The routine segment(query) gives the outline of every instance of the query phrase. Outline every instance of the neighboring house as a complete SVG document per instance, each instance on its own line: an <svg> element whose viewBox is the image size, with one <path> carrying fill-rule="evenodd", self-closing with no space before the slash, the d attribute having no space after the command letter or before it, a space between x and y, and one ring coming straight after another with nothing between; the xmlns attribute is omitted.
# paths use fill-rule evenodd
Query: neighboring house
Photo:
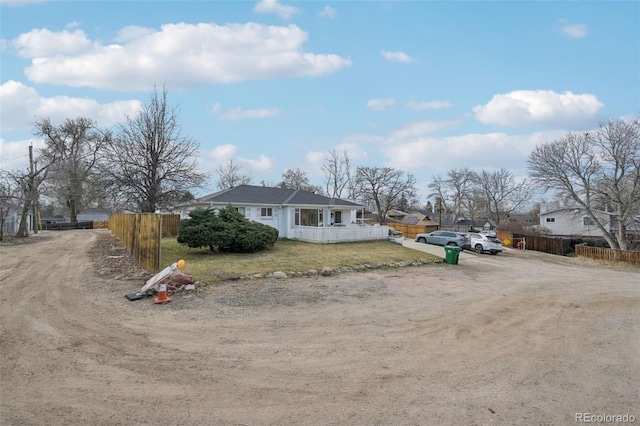
<svg viewBox="0 0 640 426"><path fill-rule="evenodd" d="M459 219L454 226L457 232L463 232L483 231L491 230L493 227L488 219L479 219L475 220L463 219Z"/></svg>
<svg viewBox="0 0 640 426"><path fill-rule="evenodd" d="M18 232L21 218L21 214L18 207L11 207L6 211L6 215L4 218L3 229L4 235L14 235ZM33 230L32 221L32 216L29 212L26 217L27 223L27 229L29 233Z"/></svg>
<svg viewBox="0 0 640 426"><path fill-rule="evenodd" d="M428 216L418 212L411 212L402 218L402 224L409 225L413 225L433 227L437 227L439 224L438 222L433 220Z"/></svg>
<svg viewBox="0 0 640 426"><path fill-rule="evenodd" d="M103 221L108 220L110 215L110 211L106 209L102 208L88 208L77 214L77 218L79 222L99 221Z"/></svg>
<svg viewBox="0 0 640 426"><path fill-rule="evenodd" d="M553 235L595 237L603 237L603 233L596 225L591 217L587 214L585 209L578 207L572 208L558 208L547 211L542 211L539 216L540 218L540 226L546 228ZM595 214L599 221L604 224L606 230L611 233L615 233L618 227L617 215L606 211L596 211ZM640 232L640 228L637 224L630 224L627 228L627 233L633 234Z"/></svg>
<svg viewBox="0 0 640 426"><path fill-rule="evenodd" d="M55 215L43 216L39 219L44 229L47 229L58 224L63 223L70 223L70 218L66 216L59 214L61 215Z"/></svg>
<svg viewBox="0 0 640 426"><path fill-rule="evenodd" d="M362 205L346 200L322 196L305 190L245 185L235 187L198 198L174 211L184 218L188 217L188 212L196 208L221 208L230 204L248 219L274 227L279 230L279 237L318 243L326 243L388 239L389 231L387 226L371 226L358 224L358 212L365 211Z"/></svg>
<svg viewBox="0 0 640 426"><path fill-rule="evenodd" d="M378 224L381 222L378 214L367 210L362 211L357 211L357 223L363 223L371 225ZM382 222L387 225L391 226L396 223L401 223L401 220L395 219L390 217L386 217Z"/></svg>
<svg viewBox="0 0 640 426"><path fill-rule="evenodd" d="M77 214L77 222L87 222L108 220L110 214L109 210L102 208L88 208ZM70 214L68 210L63 210L60 214L44 216L40 219L45 228L52 225L54 226L61 223L71 223Z"/></svg>
<svg viewBox="0 0 640 426"><path fill-rule="evenodd" d="M437 221L441 218L440 227L440 229L447 230L451 230L457 232L468 232L472 230L487 230L494 229L489 219L484 218L473 220L467 219L463 216L459 216L456 222L454 224L455 215L442 213L441 217L438 213L434 213L432 219Z"/></svg>

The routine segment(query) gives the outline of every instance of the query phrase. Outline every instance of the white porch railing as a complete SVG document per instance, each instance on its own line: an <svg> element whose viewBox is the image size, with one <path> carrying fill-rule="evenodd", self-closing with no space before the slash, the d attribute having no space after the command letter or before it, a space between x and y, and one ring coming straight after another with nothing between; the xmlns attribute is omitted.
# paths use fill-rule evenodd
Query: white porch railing
<svg viewBox="0 0 640 426"><path fill-rule="evenodd" d="M307 242L318 243L334 243L379 240L387 240L389 236L388 226L350 226L342 227L338 226L328 227L313 227L297 226L293 228L293 239Z"/></svg>

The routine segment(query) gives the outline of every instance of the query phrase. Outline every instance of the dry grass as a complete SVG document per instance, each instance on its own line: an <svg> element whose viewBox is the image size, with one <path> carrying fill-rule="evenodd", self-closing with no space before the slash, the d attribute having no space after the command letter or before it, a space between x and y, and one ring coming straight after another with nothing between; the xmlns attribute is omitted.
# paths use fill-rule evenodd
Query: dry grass
<svg viewBox="0 0 640 426"><path fill-rule="evenodd" d="M303 273L312 269L319 271L324 267L343 268L356 268L366 264L388 265L403 261L429 263L441 261L438 257L404 247L399 244L387 241L329 244L315 244L289 240L278 240L273 248L261 252L248 254L226 253L213 253L206 249L192 249L178 243L175 238L163 238L162 243L162 265L167 265L181 259L186 261L184 271L203 283L213 283L227 279L233 276L250 276L258 274L269 274L277 271Z"/></svg>

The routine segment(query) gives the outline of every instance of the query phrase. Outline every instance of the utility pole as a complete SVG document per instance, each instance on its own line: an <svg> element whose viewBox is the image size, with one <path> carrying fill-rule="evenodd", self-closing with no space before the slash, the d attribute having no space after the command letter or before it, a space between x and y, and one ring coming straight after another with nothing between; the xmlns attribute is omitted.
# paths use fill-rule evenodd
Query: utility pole
<svg viewBox="0 0 640 426"><path fill-rule="evenodd" d="M32 201L32 229L34 234L37 234L38 232L37 214L38 210L37 208L38 196L35 186L33 189L33 193L31 197ZM30 173L31 176L35 176L36 167L34 163L33 156L33 145L34 144L30 143L29 148Z"/></svg>

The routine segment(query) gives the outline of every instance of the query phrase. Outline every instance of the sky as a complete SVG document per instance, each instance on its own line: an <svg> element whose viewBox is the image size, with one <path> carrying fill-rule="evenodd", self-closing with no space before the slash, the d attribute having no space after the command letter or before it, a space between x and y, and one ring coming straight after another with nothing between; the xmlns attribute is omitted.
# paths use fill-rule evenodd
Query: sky
<svg viewBox="0 0 640 426"><path fill-rule="evenodd" d="M280 182L286 169L304 170L312 184L323 185L322 165L331 150L347 153L354 166L393 167L415 175L420 201L426 202L432 177L465 167L475 171L507 169L518 178L527 178L527 156L537 145L559 139L568 132L588 130L607 120L640 116L640 2L636 1L58 1L0 1L1 74L0 99L0 170L14 170L28 166L28 146L43 147L45 142L33 135L34 120L46 117L59 124L68 118L90 117L102 127L114 129L146 104L155 87L168 89L168 104L178 106L182 134L199 142L198 166L210 175L208 186L195 195L217 191L217 170L233 159L256 184Z"/></svg>

